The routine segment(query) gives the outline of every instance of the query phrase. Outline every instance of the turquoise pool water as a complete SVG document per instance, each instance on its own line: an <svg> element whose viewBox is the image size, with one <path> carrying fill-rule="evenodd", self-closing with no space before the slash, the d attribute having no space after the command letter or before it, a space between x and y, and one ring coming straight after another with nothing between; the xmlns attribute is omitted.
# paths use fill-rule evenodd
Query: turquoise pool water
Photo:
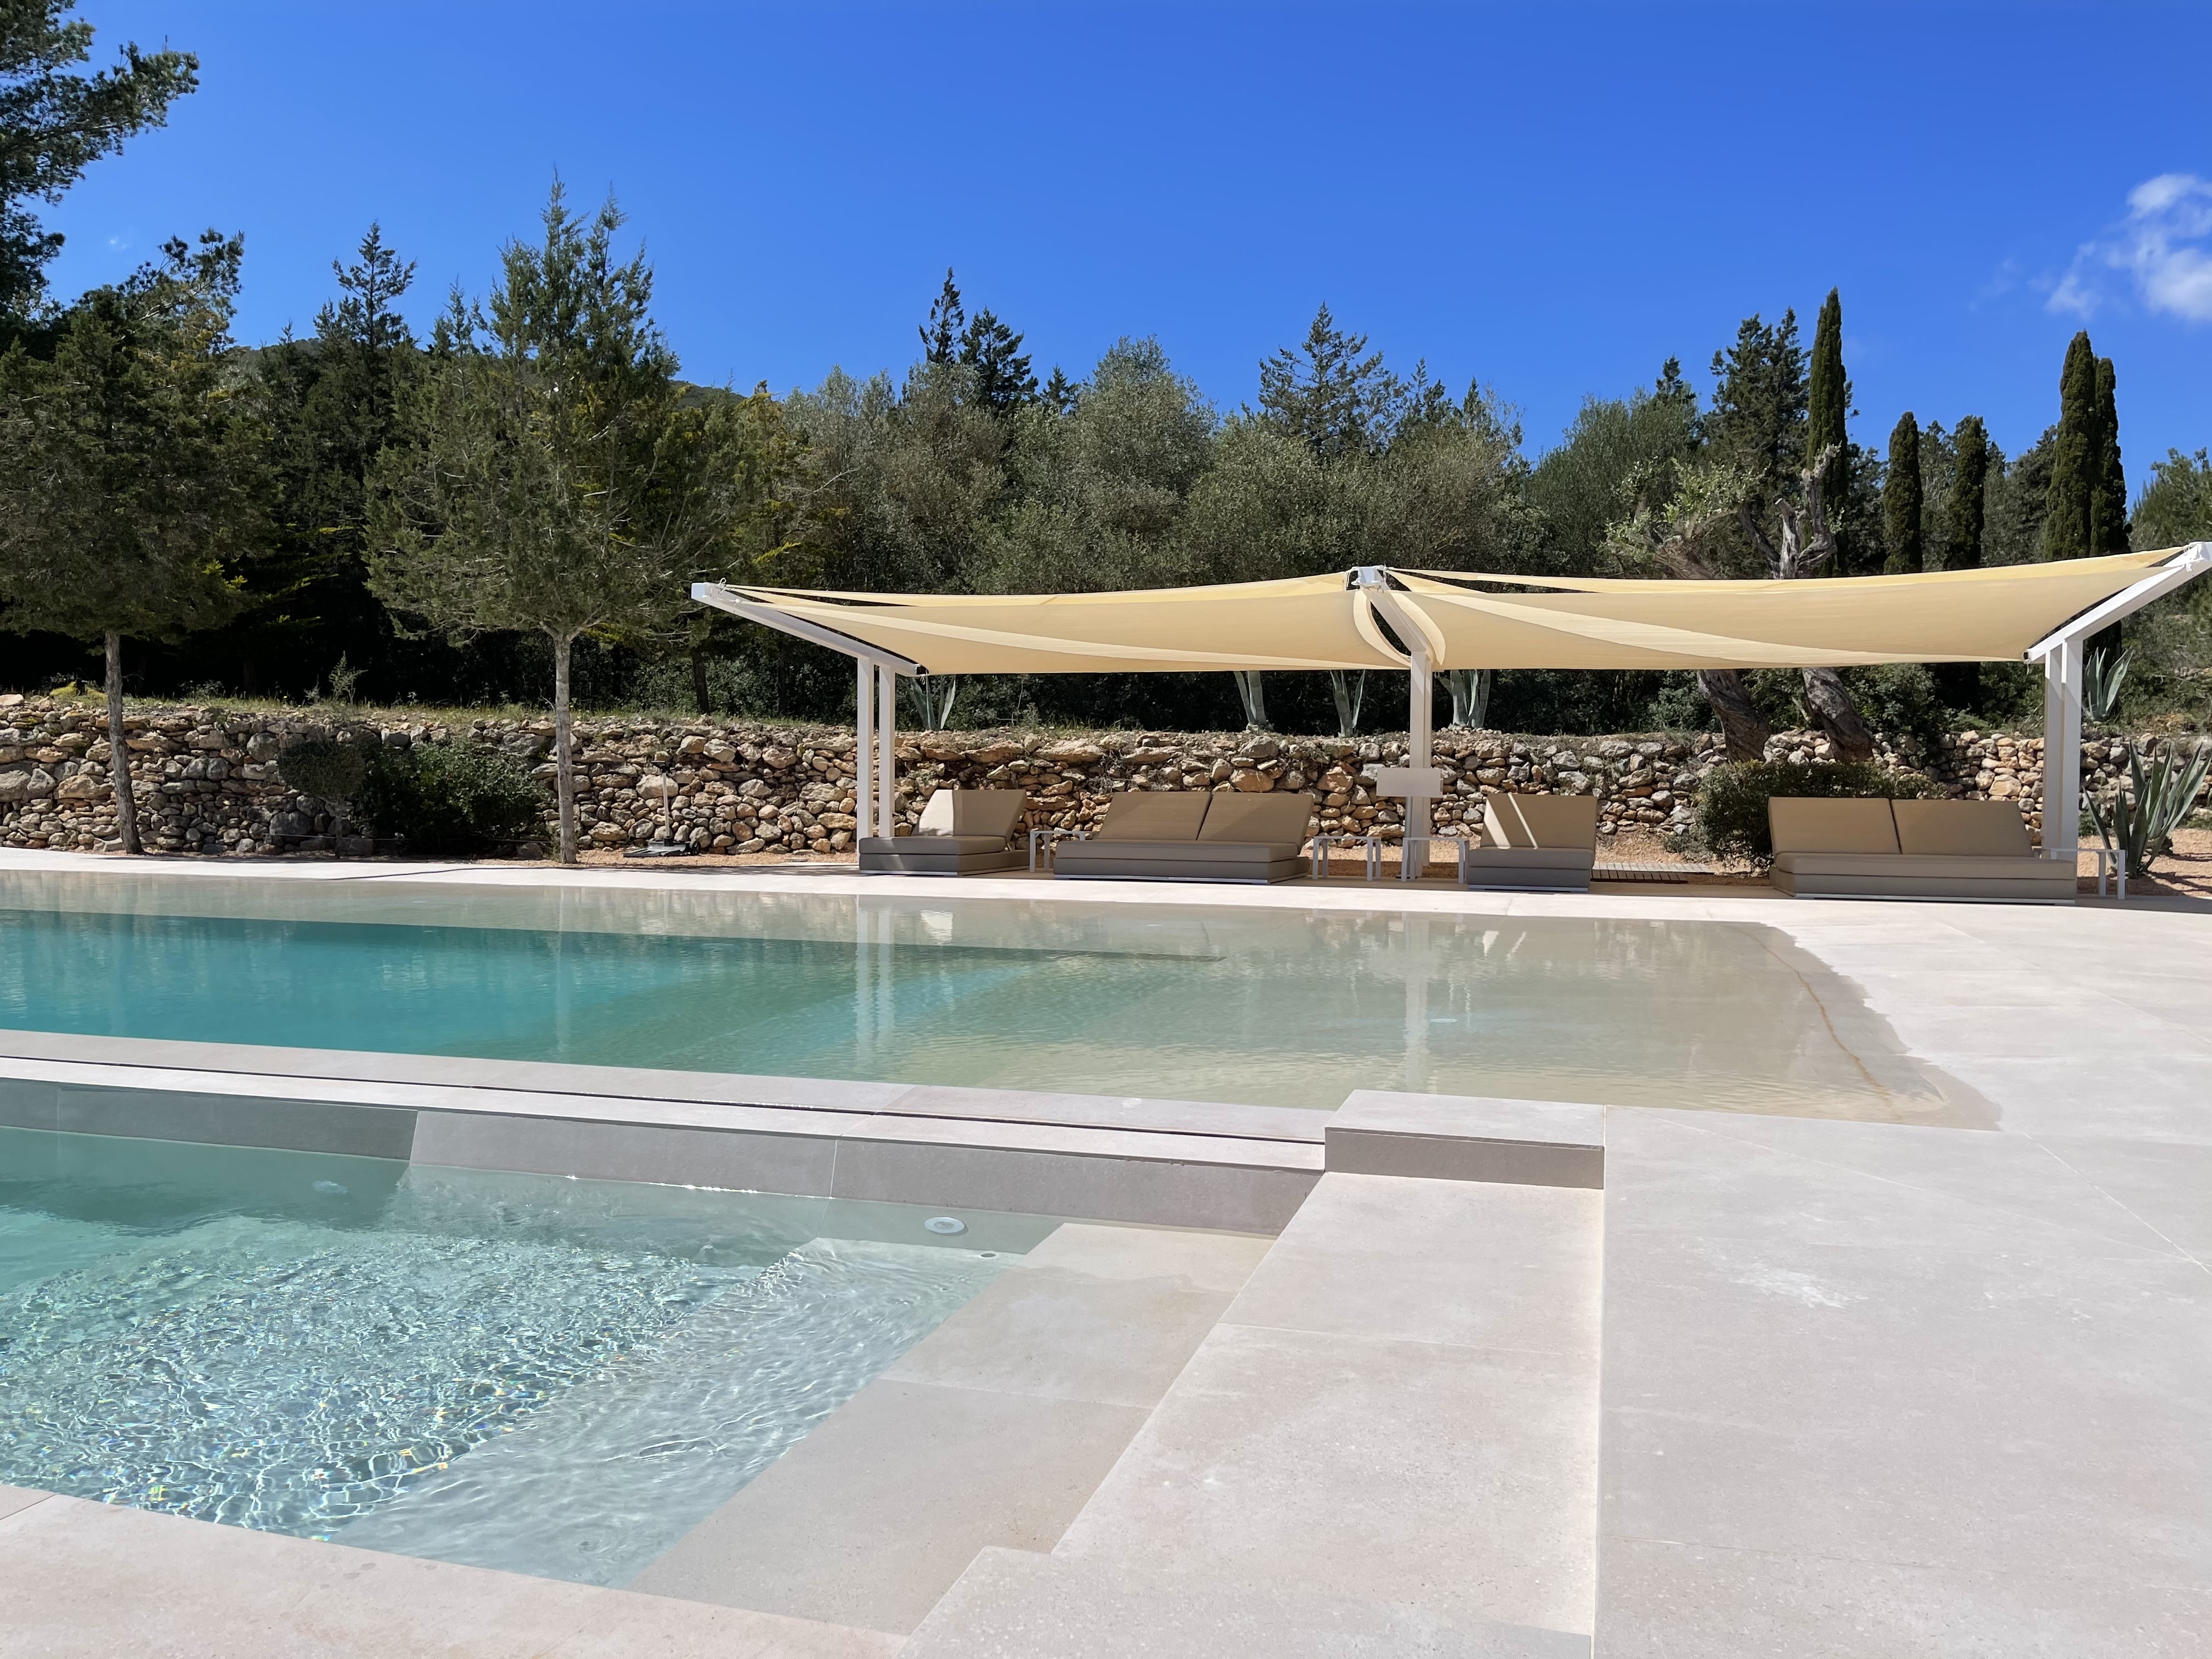
<svg viewBox="0 0 2212 1659"><path fill-rule="evenodd" d="M416 1166L374 1159L0 1129L0 1482L368 1547L592 1583L623 1583L1056 1225L1048 1219L964 1213L969 1232L940 1244L908 1206L745 1195Z"/></svg>
<svg viewBox="0 0 2212 1659"><path fill-rule="evenodd" d="M871 899L826 894L505 889L380 880L289 883L0 873L0 1026L90 1034L434 1054L1334 1108L1354 1088L1376 1088L1875 1116L1919 1116L1941 1109L1944 1084L1911 1060L1853 989L1774 930L1756 925L1031 901Z"/></svg>

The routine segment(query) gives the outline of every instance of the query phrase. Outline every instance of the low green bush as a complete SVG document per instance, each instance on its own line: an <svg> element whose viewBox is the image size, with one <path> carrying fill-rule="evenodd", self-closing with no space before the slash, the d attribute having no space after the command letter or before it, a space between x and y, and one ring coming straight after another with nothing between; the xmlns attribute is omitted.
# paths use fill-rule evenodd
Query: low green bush
<svg viewBox="0 0 2212 1659"><path fill-rule="evenodd" d="M1773 858L1767 811L1768 800L1775 796L1830 799L1915 799L1941 795L1942 789L1929 781L1869 763L1771 762L1724 765L1708 774L1699 787L1698 816L1698 838L1710 853L1764 865Z"/></svg>
<svg viewBox="0 0 2212 1659"><path fill-rule="evenodd" d="M538 829L545 801L544 793L525 765L496 750L470 743L421 744L404 750L380 747L371 752L357 811L381 835L398 836L410 853L434 857L478 854L526 838Z"/></svg>

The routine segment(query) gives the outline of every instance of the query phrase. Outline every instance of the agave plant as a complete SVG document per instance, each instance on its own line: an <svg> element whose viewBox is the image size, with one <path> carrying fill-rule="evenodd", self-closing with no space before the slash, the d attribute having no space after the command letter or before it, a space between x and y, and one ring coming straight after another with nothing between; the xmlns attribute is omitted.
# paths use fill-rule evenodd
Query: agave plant
<svg viewBox="0 0 2212 1659"><path fill-rule="evenodd" d="M2129 872L2146 871L2152 858L2170 851L2172 833L2190 816L2212 769L2212 744L2201 742L2187 753L2171 746L2147 769L2139 753L2130 753L2129 784L2101 805L2093 794L2083 797L2089 816L2105 845L2124 854Z"/></svg>
<svg viewBox="0 0 2212 1659"><path fill-rule="evenodd" d="M959 688L957 676L915 677L902 681L925 731L941 731L948 729Z"/></svg>
<svg viewBox="0 0 2212 1659"><path fill-rule="evenodd" d="M1452 726L1479 729L1486 724L1493 678L1493 671L1483 669L1458 669L1447 671L1447 682L1453 706Z"/></svg>
<svg viewBox="0 0 2212 1659"><path fill-rule="evenodd" d="M2131 665L2132 653L2124 648L2116 653L2104 650L2091 652L2084 663L2082 704L2084 715L2094 724L2109 725L2117 709Z"/></svg>
<svg viewBox="0 0 2212 1659"><path fill-rule="evenodd" d="M1339 737L1348 738L1357 736L1362 711L1367 671L1329 670L1328 677L1340 728Z"/></svg>

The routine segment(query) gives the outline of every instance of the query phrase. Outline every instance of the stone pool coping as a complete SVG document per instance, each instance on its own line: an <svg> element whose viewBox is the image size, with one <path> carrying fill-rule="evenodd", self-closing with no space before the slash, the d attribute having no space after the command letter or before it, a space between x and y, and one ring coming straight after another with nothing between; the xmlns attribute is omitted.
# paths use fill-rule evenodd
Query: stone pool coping
<svg viewBox="0 0 2212 1659"><path fill-rule="evenodd" d="M0 867L240 876L841 891L891 896L1743 921L1774 925L1856 986L1910 1050L1994 1103L1994 1125L1968 1129L1594 1104L1603 1130L1601 1188L1305 1170L1310 1191L1065 1532L985 1547L904 1642L858 1629L678 1626L693 1601L620 1602L629 1634L592 1652L904 1653L905 1659L1237 1659L1349 1653L1918 1656L2048 1651L2081 1656L2201 1655L2212 1627L2212 905L2160 900L2063 910L1664 895L1516 896L1318 888L1227 890L854 878L810 868L698 873L252 866L15 854ZM402 1590L393 1557L332 1567L339 1550L51 1498L0 1518L0 1592L63 1607L100 1595L107 1646L196 1655L413 1652L375 1627L377 1597ZM1508 1106L1423 1101L1340 1113L1346 1154L1386 1163L1455 1125L1544 1151ZM533 1652L529 1583L511 1580L441 1635L470 1656ZM205 1584L209 1624L194 1624L149 1568ZM90 1511L101 1524L70 1529L25 1517ZM567 1586L535 1586L547 1607L574 1607ZM1595 1333L1577 1316L1595 1273ZM301 1564L271 1577L274 1543Z"/></svg>

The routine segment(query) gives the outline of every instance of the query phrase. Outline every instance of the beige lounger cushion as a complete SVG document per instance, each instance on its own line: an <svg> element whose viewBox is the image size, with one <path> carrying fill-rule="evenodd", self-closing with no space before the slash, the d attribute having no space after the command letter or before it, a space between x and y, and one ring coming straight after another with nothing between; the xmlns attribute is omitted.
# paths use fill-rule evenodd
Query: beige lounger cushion
<svg viewBox="0 0 2212 1659"><path fill-rule="evenodd" d="M1287 850L1266 843L1200 842L1117 842L1095 836L1083 841L1061 841L1055 850L1055 865L1066 866L1107 860L1127 864L1176 865L1200 868L1273 862L1298 856L1296 847Z"/></svg>
<svg viewBox="0 0 2212 1659"><path fill-rule="evenodd" d="M1006 851L1008 838L1005 836L953 835L919 835L902 837L865 837L858 847L863 854L896 853L908 856L953 858L963 854Z"/></svg>
<svg viewBox="0 0 2212 1659"><path fill-rule="evenodd" d="M994 837L1002 844L1013 834L1028 805L1025 791L938 789L925 805L917 823L921 836Z"/></svg>
<svg viewBox="0 0 2212 1659"><path fill-rule="evenodd" d="M1898 854L1899 849L1890 801L1881 799L1773 797L1767 805L1774 853Z"/></svg>
<svg viewBox="0 0 2212 1659"><path fill-rule="evenodd" d="M1469 848L1466 855L1468 869L1551 869L1589 870L1595 867L1595 848L1537 847L1531 848L1486 846Z"/></svg>
<svg viewBox="0 0 2212 1659"><path fill-rule="evenodd" d="M1595 796L1533 795L1504 793L1486 788L1483 792L1485 842L1491 848L1589 848L1595 853L1599 805Z"/></svg>
<svg viewBox="0 0 2212 1659"><path fill-rule="evenodd" d="M1249 793L1230 791L1213 792L1198 836L1199 843L1235 842L1287 848L1293 855L1306 841L1314 811L1311 796L1296 793Z"/></svg>
<svg viewBox="0 0 2212 1659"><path fill-rule="evenodd" d="M1060 842L1054 859L1055 877L1206 881L1280 881L1305 873L1306 861L1293 849L1286 857L1280 848L1264 844L1217 842L1211 843L1116 842L1094 838Z"/></svg>
<svg viewBox="0 0 2212 1659"><path fill-rule="evenodd" d="M1875 854L1832 853L1796 853L1777 855L1773 868L1800 878L1824 876L1893 877L1966 882L1993 879L2045 880L2072 891L2075 872L2063 862L2031 856L2015 858L1914 854Z"/></svg>
<svg viewBox="0 0 2212 1659"><path fill-rule="evenodd" d="M1105 817L1092 840L1194 842L1207 810L1211 793L1202 791L1129 792L1113 796Z"/></svg>
<svg viewBox="0 0 2212 1659"><path fill-rule="evenodd" d="M1899 848L1903 854L2028 860L2035 855L2027 825L2015 805L2002 800L1899 800L1892 803Z"/></svg>

